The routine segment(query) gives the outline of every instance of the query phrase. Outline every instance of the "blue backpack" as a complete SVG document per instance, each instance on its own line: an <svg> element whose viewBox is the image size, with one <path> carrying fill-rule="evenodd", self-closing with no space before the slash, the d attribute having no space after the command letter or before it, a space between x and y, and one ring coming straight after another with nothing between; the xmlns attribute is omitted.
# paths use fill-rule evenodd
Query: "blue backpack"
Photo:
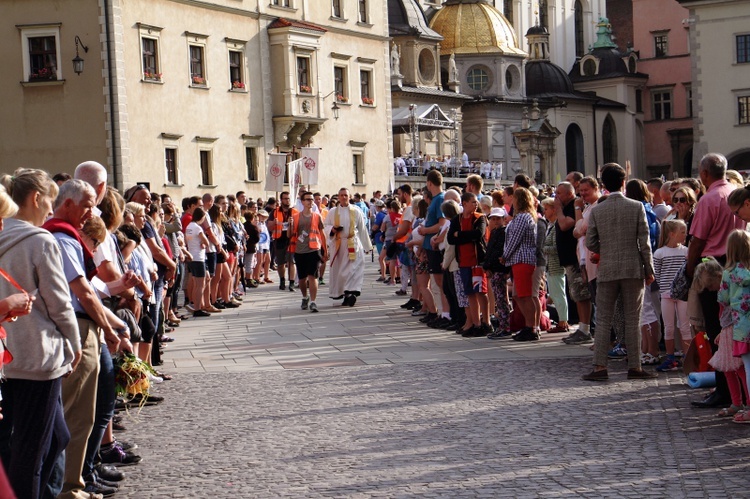
<svg viewBox="0 0 750 499"><path fill-rule="evenodd" d="M650 203L644 202L644 206L649 230L650 246L651 244L652 253L657 249L660 231L660 224L659 220L657 216L654 212Z"/></svg>

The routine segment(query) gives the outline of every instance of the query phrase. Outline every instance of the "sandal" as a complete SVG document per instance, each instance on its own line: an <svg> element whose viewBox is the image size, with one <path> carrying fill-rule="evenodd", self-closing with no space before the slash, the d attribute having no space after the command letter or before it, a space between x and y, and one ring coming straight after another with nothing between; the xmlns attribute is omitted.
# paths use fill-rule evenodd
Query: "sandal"
<svg viewBox="0 0 750 499"><path fill-rule="evenodd" d="M735 423L746 424L750 423L750 411L744 410L745 411L740 411L734 416L733 421Z"/></svg>
<svg viewBox="0 0 750 499"><path fill-rule="evenodd" d="M739 406L732 404L730 407L724 408L720 410L716 417L723 418L728 417L732 417L741 412L743 408Z"/></svg>

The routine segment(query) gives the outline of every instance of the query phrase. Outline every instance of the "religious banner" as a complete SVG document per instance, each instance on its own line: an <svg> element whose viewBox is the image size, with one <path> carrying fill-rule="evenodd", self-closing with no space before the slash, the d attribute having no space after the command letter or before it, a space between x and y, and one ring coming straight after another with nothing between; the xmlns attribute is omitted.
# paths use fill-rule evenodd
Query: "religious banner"
<svg viewBox="0 0 750 499"><path fill-rule="evenodd" d="M319 156L320 148L310 147L301 147L301 153L302 167L300 168L301 178L301 183L307 186L316 185L318 184L319 163Z"/></svg>
<svg viewBox="0 0 750 499"><path fill-rule="evenodd" d="M280 192L284 190L284 178L286 158L286 154L272 153L269 155L266 176L265 190L271 192Z"/></svg>
<svg viewBox="0 0 750 499"><path fill-rule="evenodd" d="M302 184L301 179L301 174L300 170L304 167L302 165L304 158L300 158L300 159L292 161L287 164L288 170L289 184L291 196L291 200L296 200L297 195L299 186Z"/></svg>

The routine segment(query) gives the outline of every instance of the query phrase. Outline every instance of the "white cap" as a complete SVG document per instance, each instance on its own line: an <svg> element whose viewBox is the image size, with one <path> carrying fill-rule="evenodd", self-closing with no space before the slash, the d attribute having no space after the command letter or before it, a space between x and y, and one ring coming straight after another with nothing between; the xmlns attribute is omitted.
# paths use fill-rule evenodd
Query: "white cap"
<svg viewBox="0 0 750 499"><path fill-rule="evenodd" d="M502 208L497 207L493 207L491 210L490 215L489 213L488 218L497 217L505 217L506 213L504 209Z"/></svg>

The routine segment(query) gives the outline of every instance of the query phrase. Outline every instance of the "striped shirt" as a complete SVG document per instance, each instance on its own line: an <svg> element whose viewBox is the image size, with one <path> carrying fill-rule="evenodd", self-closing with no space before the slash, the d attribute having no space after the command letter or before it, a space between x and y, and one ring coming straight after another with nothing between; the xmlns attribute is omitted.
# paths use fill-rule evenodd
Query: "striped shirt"
<svg viewBox="0 0 750 499"><path fill-rule="evenodd" d="M662 296L669 296L670 289L675 276L686 260L689 249L681 244L673 248L664 246L656 250L653 256L654 264L654 271Z"/></svg>

